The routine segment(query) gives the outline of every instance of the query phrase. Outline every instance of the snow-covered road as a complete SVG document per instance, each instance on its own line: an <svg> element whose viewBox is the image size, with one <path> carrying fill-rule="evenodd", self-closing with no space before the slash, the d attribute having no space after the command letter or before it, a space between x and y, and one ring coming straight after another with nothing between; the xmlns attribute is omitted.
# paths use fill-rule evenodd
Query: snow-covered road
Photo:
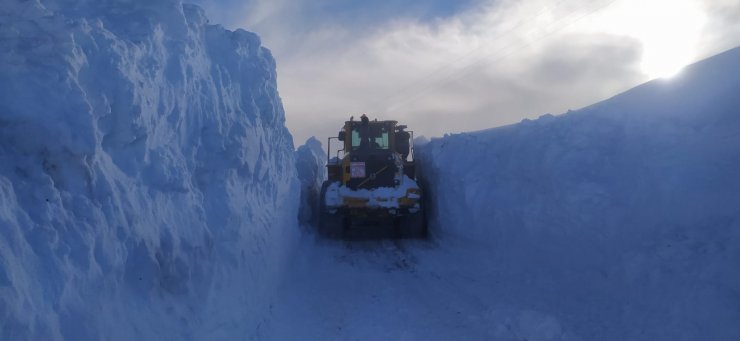
<svg viewBox="0 0 740 341"><path fill-rule="evenodd" d="M280 291L279 300L274 307L274 333L270 339L353 340L403 340L456 339L463 336L467 339L528 340L546 340L559 339L563 334L559 321L537 310L539 305L537 301L521 302L516 306L506 298L516 290L527 288L503 277L487 247L469 240L416 240L374 239L330 240L306 238L294 261L289 275Z"/></svg>

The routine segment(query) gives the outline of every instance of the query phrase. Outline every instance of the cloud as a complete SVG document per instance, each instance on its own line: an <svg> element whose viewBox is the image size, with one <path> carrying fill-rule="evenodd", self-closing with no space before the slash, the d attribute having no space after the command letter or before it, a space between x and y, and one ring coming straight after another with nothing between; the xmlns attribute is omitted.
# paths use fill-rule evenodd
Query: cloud
<svg viewBox="0 0 740 341"><path fill-rule="evenodd" d="M299 141L312 134L334 135L342 122L352 114L367 112L380 118L397 119L406 123L418 133L428 136L439 136L447 132L472 130L516 122L526 117L535 117L545 112L560 111L582 106L606 97L644 79L638 70L639 46L633 41L616 37L564 35L543 45L528 43L554 31L560 23L553 12L511 2L497 5L485 4L456 16L433 22L402 20L386 23L384 30L375 32L355 32L340 28L309 38L307 46L318 47L302 51L280 67L281 90L289 117L289 125ZM613 77L617 79L595 87L593 82L600 77Z"/></svg>
<svg viewBox="0 0 740 341"><path fill-rule="evenodd" d="M707 57L714 53L736 47L740 42L740 2L733 0L704 0L703 4L709 18L706 26L702 34L704 38L700 49L701 52L700 57Z"/></svg>
<svg viewBox="0 0 740 341"><path fill-rule="evenodd" d="M298 145L314 134L322 140L335 135L344 120L366 112L381 119L398 119L420 134L436 137L446 133L481 129L515 122L549 112L556 113L579 108L616 94L648 79L642 60L647 50L646 38L629 30L632 14L627 6L632 0L600 0L595 2L528 0L468 1L451 8L443 7L450 1L434 0L426 6L408 6L406 1L367 2L330 0L302 1L272 0L249 0L236 24L262 35L264 44L272 49L277 59L279 88L286 108L288 124ZM734 0L706 0L702 3L709 18L703 32L713 37L697 42L697 56L738 45L738 6ZM645 17L641 18L661 23L660 13Z"/></svg>

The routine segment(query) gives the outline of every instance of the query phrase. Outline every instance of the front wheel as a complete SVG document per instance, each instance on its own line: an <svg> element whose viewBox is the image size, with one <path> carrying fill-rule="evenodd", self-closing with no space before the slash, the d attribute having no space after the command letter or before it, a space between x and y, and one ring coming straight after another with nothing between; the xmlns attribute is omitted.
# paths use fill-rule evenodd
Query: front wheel
<svg viewBox="0 0 740 341"><path fill-rule="evenodd" d="M331 238L338 237L343 233L346 219L340 212L330 213L326 205L326 195L327 189L332 182L326 181L322 185L321 191L320 191L318 219L318 231L320 235Z"/></svg>
<svg viewBox="0 0 740 341"><path fill-rule="evenodd" d="M424 239L428 237L428 229L426 217L423 210L416 213L410 215L403 218L403 224L402 228L406 231L405 235L414 238L419 238Z"/></svg>

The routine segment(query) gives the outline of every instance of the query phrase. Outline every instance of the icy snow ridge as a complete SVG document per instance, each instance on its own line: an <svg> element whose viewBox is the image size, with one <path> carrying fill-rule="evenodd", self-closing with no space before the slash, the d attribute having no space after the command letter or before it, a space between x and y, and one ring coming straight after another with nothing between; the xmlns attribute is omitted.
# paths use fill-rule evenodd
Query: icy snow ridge
<svg viewBox="0 0 740 341"><path fill-rule="evenodd" d="M296 181L291 137L284 125L284 113L276 88L275 62L256 35L240 30L234 32L209 24L199 8L173 0L143 2L117 1L8 1L0 4L0 339L217 339L259 337L283 260L295 237L298 185Z"/></svg>

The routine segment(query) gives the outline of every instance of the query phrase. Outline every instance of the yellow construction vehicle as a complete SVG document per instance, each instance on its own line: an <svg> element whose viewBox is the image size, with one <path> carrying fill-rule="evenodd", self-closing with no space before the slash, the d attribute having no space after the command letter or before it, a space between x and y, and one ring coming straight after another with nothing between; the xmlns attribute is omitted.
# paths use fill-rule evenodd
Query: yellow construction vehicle
<svg viewBox="0 0 740 341"><path fill-rule="evenodd" d="M352 118L345 122L338 136L327 138L327 161L328 179L323 184L320 194L319 230L326 235L335 236L341 235L355 225L363 225L369 228L391 225L397 232L408 235L426 236L427 229L423 201L423 192L416 178L416 165L413 152L413 131L405 131L406 127L393 120L370 120L364 114L358 122ZM341 142L341 146L332 150L332 143L335 139Z"/></svg>

